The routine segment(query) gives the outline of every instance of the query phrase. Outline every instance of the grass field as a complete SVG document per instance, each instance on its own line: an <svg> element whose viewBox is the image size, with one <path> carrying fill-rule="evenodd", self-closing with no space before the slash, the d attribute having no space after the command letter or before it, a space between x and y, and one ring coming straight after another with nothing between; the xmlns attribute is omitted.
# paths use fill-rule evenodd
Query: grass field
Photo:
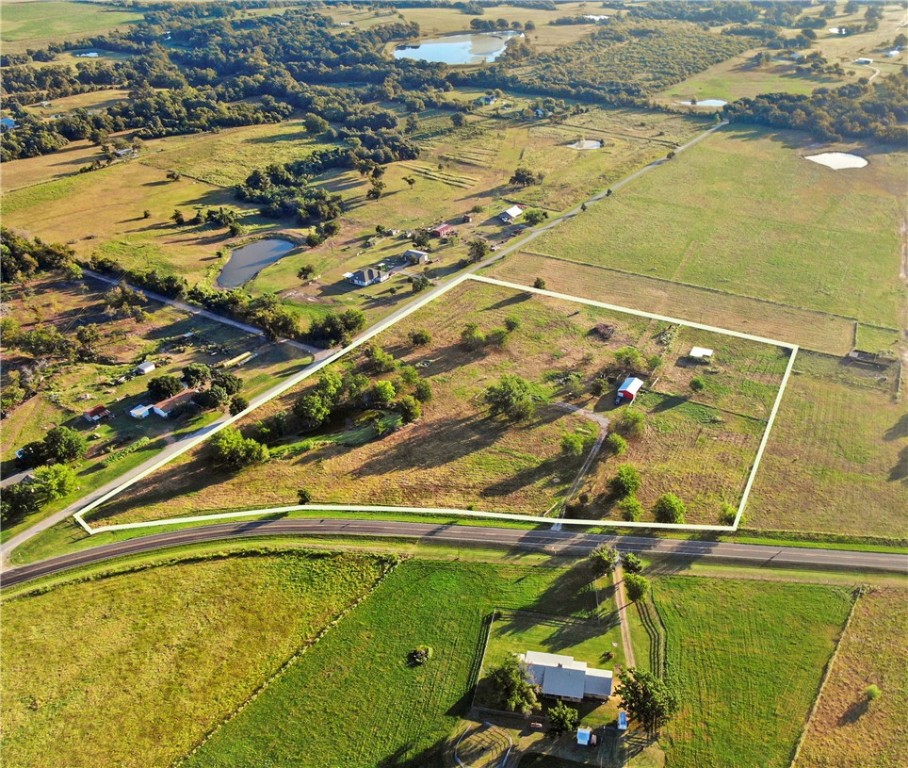
<svg viewBox="0 0 908 768"><path fill-rule="evenodd" d="M908 532L904 511L908 506L908 421L903 404L893 401L895 366L885 371L843 365L838 359L802 353L796 363L748 505L747 526L768 530L796 530L903 538Z"/></svg>
<svg viewBox="0 0 908 768"><path fill-rule="evenodd" d="M5 764L38 768L65 765L106 765L133 766L169 765L195 745L296 652L310 644L324 627L371 588L382 575L383 563L370 555L283 554L179 562L63 586L4 602L2 693Z"/></svg>
<svg viewBox="0 0 908 768"><path fill-rule="evenodd" d="M125 29L128 25L143 18L143 14L136 11L108 8L100 4L93 5L73 2L23 2L19 3L3 3L3 29L0 35L5 52L23 52L28 48L39 48L53 42L80 38L84 36L103 33L115 28Z"/></svg>
<svg viewBox="0 0 908 768"><path fill-rule="evenodd" d="M43 118L50 118L56 115L68 114L80 109L90 110L103 110L129 98L129 93L128 89L108 88L55 99L48 102L31 105L26 107L27 112Z"/></svg>
<svg viewBox="0 0 908 768"><path fill-rule="evenodd" d="M788 767L793 751L851 604L846 590L812 585L668 577L655 580L654 598L667 630L667 660L669 673L676 677L681 704L678 716L664 729L660 741L667 754L667 764L678 768L743 766Z"/></svg>
<svg viewBox="0 0 908 768"><path fill-rule="evenodd" d="M904 726L904 713L908 707L908 678L904 661L908 652L908 592L896 589L874 589L859 598L850 625L841 642L838 654L806 734L795 768L898 768L908 752L908 738ZM872 683L882 690L882 697L869 703L863 691Z"/></svg>
<svg viewBox="0 0 908 768"><path fill-rule="evenodd" d="M754 129L725 129L595 206L588 212L534 242L533 249L575 261L618 268L646 275L854 318L897 329L901 310L899 227L904 174L904 154L860 146L856 149L871 160L865 170L836 172L802 159L810 152L805 136L793 133L773 134Z"/></svg>
<svg viewBox="0 0 908 768"><path fill-rule="evenodd" d="M663 491L672 490L690 502L690 522L716 522L722 501L736 505L787 359L766 345L684 328L669 332L666 324L553 299L524 295L507 288L465 283L381 335L376 342L394 354L402 365L414 366L433 388L433 398L418 421L377 440L355 424L355 414L315 435L292 428L272 446L275 459L233 474L212 472L206 446L201 446L126 491L92 514L116 522L169 517L193 512L295 503L296 489L305 485L316 502L452 507L541 514L564 496L583 460L561 454L560 440L568 432L581 432L591 441L599 426L554 405L563 401L616 418L612 385L599 397L588 386L619 347L633 343L645 354L661 354L665 373L641 401L649 416L646 437L634 442L628 457L644 474L643 500L650 504ZM508 372L528 378L544 401L531 421L517 426L490 420L482 400L484 389ZM501 349L467 350L459 341L464 324L472 318L486 334L509 318L519 323ZM605 487L619 458L596 462L588 484L594 515L616 514ZM243 426L251 430L259 420L290 410L294 401L316 383L306 380L300 387L271 402L246 419ZM694 343L718 350L710 373L685 365L684 357ZM335 366L338 371L367 369L363 354L358 352ZM599 322L615 323L616 333L607 343L589 332ZM431 346L412 347L408 331L423 328L432 335ZM693 394L688 383L699 372L710 381L702 393ZM561 381L573 371L582 383L571 393ZM716 460L702 463L704 453Z"/></svg>
<svg viewBox="0 0 908 768"><path fill-rule="evenodd" d="M470 703L472 678L482 650L484 620L494 608L542 610L566 617L587 615L596 608L590 592L582 590L574 570L411 560L401 564L371 596L234 720L227 724L188 762L188 766L286 765L303 753L309 766L441 765L443 761L438 751ZM407 654L421 644L433 648L433 657L424 667L408 667Z"/></svg>

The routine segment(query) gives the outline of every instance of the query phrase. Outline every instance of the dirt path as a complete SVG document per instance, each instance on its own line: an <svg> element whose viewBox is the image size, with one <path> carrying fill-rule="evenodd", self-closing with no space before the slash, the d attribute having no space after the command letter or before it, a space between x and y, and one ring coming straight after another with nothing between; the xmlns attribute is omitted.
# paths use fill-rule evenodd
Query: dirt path
<svg viewBox="0 0 908 768"><path fill-rule="evenodd" d="M623 569L619 564L614 573L614 583L616 588L615 595L616 604L618 611L625 658L625 667L630 668L636 666L627 613L628 605L624 583L624 574Z"/></svg>

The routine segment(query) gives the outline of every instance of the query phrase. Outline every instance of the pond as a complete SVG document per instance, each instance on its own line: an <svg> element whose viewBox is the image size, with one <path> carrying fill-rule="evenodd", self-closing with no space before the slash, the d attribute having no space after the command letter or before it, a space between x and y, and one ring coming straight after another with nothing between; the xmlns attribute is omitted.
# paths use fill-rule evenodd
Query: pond
<svg viewBox="0 0 908 768"><path fill-rule="evenodd" d="M868 161L864 158L850 153L836 152L828 152L815 155L805 156L805 159L825 166L835 170L862 168L868 165Z"/></svg>
<svg viewBox="0 0 908 768"><path fill-rule="evenodd" d="M393 54L395 59L408 59L453 65L478 64L497 59L505 50L507 41L516 36L522 36L522 33L514 31L504 31L492 33L467 33L428 39L416 45L402 45L397 47Z"/></svg>
<svg viewBox="0 0 908 768"><path fill-rule="evenodd" d="M691 101L682 101L678 103L686 106L707 107L711 107L716 108L725 106L728 102L721 99L701 99L695 103Z"/></svg>
<svg viewBox="0 0 908 768"><path fill-rule="evenodd" d="M255 241L232 251L230 259L222 269L217 279L217 286L224 288L238 288L251 279L266 267L279 260L297 246L288 240L272 238Z"/></svg>

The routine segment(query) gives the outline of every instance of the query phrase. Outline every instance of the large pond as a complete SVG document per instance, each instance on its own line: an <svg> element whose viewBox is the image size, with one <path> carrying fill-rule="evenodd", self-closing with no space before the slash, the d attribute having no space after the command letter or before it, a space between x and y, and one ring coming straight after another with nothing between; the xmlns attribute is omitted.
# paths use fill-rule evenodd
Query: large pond
<svg viewBox="0 0 908 768"><path fill-rule="evenodd" d="M416 45L402 45L397 47L393 54L395 59L411 59L436 63L443 63L451 65L478 64L496 59L505 51L508 40L523 33L515 31L504 31L492 33L470 33L427 39Z"/></svg>
<svg viewBox="0 0 908 768"><path fill-rule="evenodd" d="M703 99L695 102L691 101L682 101L678 103L686 106L707 107L711 107L715 108L724 106L728 103L726 100L711 98L713 99Z"/></svg>
<svg viewBox="0 0 908 768"><path fill-rule="evenodd" d="M230 259L222 269L217 279L217 286L224 288L233 288L240 287L266 267L280 259L296 247L294 243L286 240L273 238L259 240L233 250Z"/></svg>

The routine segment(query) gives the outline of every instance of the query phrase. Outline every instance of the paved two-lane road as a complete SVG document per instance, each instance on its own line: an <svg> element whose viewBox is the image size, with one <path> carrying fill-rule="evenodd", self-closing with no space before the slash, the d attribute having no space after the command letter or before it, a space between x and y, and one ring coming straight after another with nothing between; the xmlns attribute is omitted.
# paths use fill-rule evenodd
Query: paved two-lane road
<svg viewBox="0 0 908 768"><path fill-rule="evenodd" d="M323 518L272 520L219 524L151 535L101 546L8 570L2 576L3 586L10 586L42 576L127 555L154 551L181 545L267 536L340 536L409 539L459 546L491 546L555 554L583 556L601 542L612 542L622 551L664 555L686 559L709 559L780 568L804 568L870 570L908 574L908 555L888 553L862 552L664 539L630 536L616 536L552 530L528 530L431 523Z"/></svg>

